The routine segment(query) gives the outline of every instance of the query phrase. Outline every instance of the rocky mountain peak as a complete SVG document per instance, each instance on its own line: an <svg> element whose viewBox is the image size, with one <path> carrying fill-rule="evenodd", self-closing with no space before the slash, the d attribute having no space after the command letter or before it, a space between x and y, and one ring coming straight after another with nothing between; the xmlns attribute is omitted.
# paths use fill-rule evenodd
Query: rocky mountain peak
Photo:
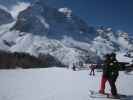
<svg viewBox="0 0 133 100"><path fill-rule="evenodd" d="M22 32L27 32L39 35L43 35L48 37L50 38L57 39L61 39L65 36L71 37L76 40L81 41L86 41L86 42L90 41L95 34L95 30L93 27L89 27L83 20L73 14L72 15L72 10L71 10L67 8L62 8L58 9L53 7L49 7L45 2L46 1L40 0L38 0L32 4L31 5L31 6L26 9L19 14L18 19L16 23L12 28L12 30L18 30Z"/></svg>

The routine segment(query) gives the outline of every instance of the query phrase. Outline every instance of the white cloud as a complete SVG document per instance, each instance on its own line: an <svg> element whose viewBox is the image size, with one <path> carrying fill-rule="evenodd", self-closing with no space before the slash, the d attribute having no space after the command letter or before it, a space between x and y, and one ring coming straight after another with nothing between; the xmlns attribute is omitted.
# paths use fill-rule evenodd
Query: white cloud
<svg viewBox="0 0 133 100"><path fill-rule="evenodd" d="M68 18L70 18L72 13L72 10L68 8L59 8L58 11L65 14Z"/></svg>
<svg viewBox="0 0 133 100"><path fill-rule="evenodd" d="M17 4L11 7L10 12L14 19L15 18L16 19L19 13L20 12L24 10L25 9L30 6L30 3L20 2L17 3Z"/></svg>

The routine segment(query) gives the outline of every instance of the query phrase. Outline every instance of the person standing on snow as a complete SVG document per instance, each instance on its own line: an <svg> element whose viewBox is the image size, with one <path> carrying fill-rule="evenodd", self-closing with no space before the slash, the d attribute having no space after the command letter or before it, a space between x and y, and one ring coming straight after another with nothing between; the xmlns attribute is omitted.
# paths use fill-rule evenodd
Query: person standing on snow
<svg viewBox="0 0 133 100"><path fill-rule="evenodd" d="M73 71L76 71L76 65L77 64L73 63L73 68L72 66Z"/></svg>
<svg viewBox="0 0 133 100"><path fill-rule="evenodd" d="M119 74L119 68L120 70L118 62L116 59L116 54L114 53L111 54L107 54L105 57L105 59L103 67L103 72L101 80L101 86L99 92L99 93L104 94L105 94L105 83L108 81L110 85L111 89L111 96L114 97L118 97L117 90L115 83Z"/></svg>
<svg viewBox="0 0 133 100"><path fill-rule="evenodd" d="M97 64L92 64L89 66L91 71L90 72L90 76L93 75L94 77L95 73L95 70L97 66Z"/></svg>

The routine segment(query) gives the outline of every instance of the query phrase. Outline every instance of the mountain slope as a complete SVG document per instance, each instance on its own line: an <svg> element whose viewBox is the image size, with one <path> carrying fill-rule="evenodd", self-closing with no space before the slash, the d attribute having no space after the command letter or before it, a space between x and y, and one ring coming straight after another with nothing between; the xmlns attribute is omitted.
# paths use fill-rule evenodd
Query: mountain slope
<svg viewBox="0 0 133 100"><path fill-rule="evenodd" d="M24 52L28 53L37 57L41 54L47 55L48 54L49 54L57 59L63 64L67 66L71 67L79 62L88 63L95 63L101 59L102 59L105 54L110 53L115 51L119 55L123 55L123 57L130 51L131 55L132 53L132 44L125 36L121 35L126 33L118 32L116 33L111 30L107 29L97 29L97 32L98 36L94 38L94 40L89 44L85 42L80 42L68 37L64 37L61 41L53 39L49 39L48 37L37 35L30 33L15 31L10 31L10 26L11 28L14 24L13 22L12 24L4 25L0 27L1 31L0 32L0 39L1 37L0 45L1 43L0 48L3 50L5 50L13 52ZM129 58L128 62L132 62L132 58ZM123 62L123 58L121 59L120 60L118 56L118 60ZM120 40L124 42L121 45L120 43L122 42L119 42ZM128 43L128 45L124 46ZM101 57L100 59L98 58Z"/></svg>
<svg viewBox="0 0 133 100"><path fill-rule="evenodd" d="M13 22L13 18L9 12L5 11L5 10L0 8L0 25L9 23Z"/></svg>
<svg viewBox="0 0 133 100"><path fill-rule="evenodd" d="M11 27L15 24L13 23L10 24L1 26L0 29L0 41L1 45L0 46L1 50L13 52L22 52L29 53L29 54L34 56L39 57L40 54L46 55L48 54L50 55L61 62L62 64L67 66L72 67L74 63L83 62L96 62L96 54L89 50L89 44L85 43L82 43L84 48L80 47L80 45L76 45L77 43L77 41L74 42L70 40L70 42L75 43L72 45L74 46L66 45L66 42L63 40L61 41L53 39L50 39L44 36L36 35L35 35L31 33L22 32L16 31L10 31L10 27Z"/></svg>
<svg viewBox="0 0 133 100"><path fill-rule="evenodd" d="M97 31L97 35L92 42L91 49L91 50L96 52L98 55L102 57L104 55L108 53L114 52L118 53L116 52L121 53L119 52L124 53L126 53L124 54L128 53L128 52L133 50L133 45L131 41L132 39L127 35L129 34L121 31L114 31L110 28L103 27L105 28L98 28Z"/></svg>

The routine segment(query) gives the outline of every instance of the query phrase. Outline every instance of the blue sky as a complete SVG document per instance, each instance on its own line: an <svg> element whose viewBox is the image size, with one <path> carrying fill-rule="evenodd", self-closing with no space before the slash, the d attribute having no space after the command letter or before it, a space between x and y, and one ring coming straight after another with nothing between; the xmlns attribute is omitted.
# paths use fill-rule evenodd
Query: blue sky
<svg viewBox="0 0 133 100"><path fill-rule="evenodd" d="M129 34L133 34L133 0L49 0L51 5L54 7L68 7L72 9L76 15L80 16L83 19L90 25L96 26L97 25L101 25L113 27L113 29L119 29L131 33Z"/></svg>

